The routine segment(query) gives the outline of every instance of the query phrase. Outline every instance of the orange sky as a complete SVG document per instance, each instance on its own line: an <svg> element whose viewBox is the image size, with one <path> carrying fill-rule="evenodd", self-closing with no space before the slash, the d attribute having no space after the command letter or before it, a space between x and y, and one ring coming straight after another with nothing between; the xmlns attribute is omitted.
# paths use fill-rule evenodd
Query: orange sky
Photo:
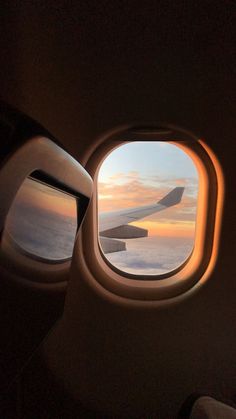
<svg viewBox="0 0 236 419"><path fill-rule="evenodd" d="M152 204L157 202L171 190L169 186L158 188L143 183L137 179L132 179L124 184L116 184L115 181L107 183L101 182L99 183L98 192L98 204L99 212L113 211L121 209L129 208ZM176 206L152 215L132 224L148 230L150 236L177 237L190 238L194 236L195 228L195 213L196 201L193 197L188 196L186 192L183 196L182 202ZM176 181L179 186L180 183L178 178Z"/></svg>
<svg viewBox="0 0 236 419"><path fill-rule="evenodd" d="M60 215L74 217L76 216L76 207L74 198L67 194L50 187L48 187L38 182L34 181L30 179L26 179L23 185L17 194L17 198L22 202L32 206L36 206L47 211L55 212Z"/></svg>
<svg viewBox="0 0 236 419"><path fill-rule="evenodd" d="M137 226L148 230L148 235L151 236L174 237L191 238L194 236L195 228L195 223L190 221L186 222L180 222L173 224L172 223L167 221L165 222L158 222L146 220L144 220L139 222L133 223L132 224Z"/></svg>
<svg viewBox="0 0 236 419"><path fill-rule="evenodd" d="M98 189L98 206L99 212L104 212L147 205L157 202L170 191L170 186L157 188L143 183L136 177L131 176L129 181L124 184L117 184L114 179L108 183L100 182ZM195 226L195 214L196 200L185 192L181 203L176 206L152 215L132 224L148 230L150 236L177 237L189 238L194 236ZM22 202L58 213L60 215L76 217L76 208L74 198L68 195L34 181L27 179L18 196ZM176 179L177 184L181 183Z"/></svg>

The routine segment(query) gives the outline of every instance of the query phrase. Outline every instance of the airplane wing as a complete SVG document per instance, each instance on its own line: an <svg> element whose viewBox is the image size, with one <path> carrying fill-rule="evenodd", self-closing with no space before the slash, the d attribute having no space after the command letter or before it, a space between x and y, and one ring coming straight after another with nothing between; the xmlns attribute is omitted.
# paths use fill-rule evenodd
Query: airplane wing
<svg viewBox="0 0 236 419"><path fill-rule="evenodd" d="M147 230L137 227L129 225L129 223L142 219L150 215L163 210L177 204L181 201L184 190L184 187L176 187L158 202L150 205L131 208L125 210L121 210L99 214L99 234L101 243L104 253L107 253L116 251L125 250L125 243L116 240L117 244L116 246L114 239L123 239L144 237L148 234Z"/></svg>

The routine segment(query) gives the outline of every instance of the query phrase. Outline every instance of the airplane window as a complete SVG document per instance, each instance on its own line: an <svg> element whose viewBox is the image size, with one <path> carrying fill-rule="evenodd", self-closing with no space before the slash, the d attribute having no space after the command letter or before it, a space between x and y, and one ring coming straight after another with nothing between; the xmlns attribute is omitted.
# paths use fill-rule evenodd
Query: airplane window
<svg viewBox="0 0 236 419"><path fill-rule="evenodd" d="M17 249L33 257L46 260L55 261L71 258L73 249L77 226L77 202L75 197L31 177L28 177L24 182L19 190L8 214L4 231L4 240L12 245Z"/></svg>
<svg viewBox="0 0 236 419"><path fill-rule="evenodd" d="M141 276L166 274L180 267L190 256L194 247L198 189L198 172L192 159L184 150L172 143L164 142L138 141L124 144L113 150L105 159L100 168L98 176L98 223L100 247L107 261L122 272Z"/></svg>

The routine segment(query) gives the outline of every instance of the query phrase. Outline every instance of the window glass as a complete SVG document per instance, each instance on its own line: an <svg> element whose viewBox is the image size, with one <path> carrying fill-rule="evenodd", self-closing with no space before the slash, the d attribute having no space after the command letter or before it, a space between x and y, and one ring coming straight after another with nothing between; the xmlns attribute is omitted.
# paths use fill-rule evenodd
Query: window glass
<svg viewBox="0 0 236 419"><path fill-rule="evenodd" d="M194 246L198 188L198 173L192 159L180 148L172 143L140 141L125 144L113 150L105 159L100 168L98 178L98 229L99 241L101 249L108 261L121 271L137 275L156 275L165 274L179 267L190 255Z"/></svg>
<svg viewBox="0 0 236 419"><path fill-rule="evenodd" d="M5 228L4 239L10 241L12 245L34 256L48 260L58 260L70 258L72 254L77 227L77 203L75 197L39 181L31 178L27 178L22 185L18 192L11 208L8 214Z"/></svg>

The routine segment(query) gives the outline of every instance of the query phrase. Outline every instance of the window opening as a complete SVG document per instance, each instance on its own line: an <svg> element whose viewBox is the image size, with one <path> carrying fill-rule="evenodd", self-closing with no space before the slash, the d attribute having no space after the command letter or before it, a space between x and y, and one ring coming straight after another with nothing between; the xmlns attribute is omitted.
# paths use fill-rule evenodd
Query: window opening
<svg viewBox="0 0 236 419"><path fill-rule="evenodd" d="M140 280L144 276L159 275L166 274L180 267L190 256L194 247L198 189L199 182L197 169L192 159L183 149L172 143L159 141L137 141L123 144L112 151L101 164L98 176L98 233L100 247L105 259L114 267L125 273L140 276Z"/></svg>
<svg viewBox="0 0 236 419"><path fill-rule="evenodd" d="M9 243L22 252L33 257L44 260L59 261L71 258L77 229L77 199L73 196L67 193L34 178L30 177L25 179L14 200L7 217L2 242Z"/></svg>

